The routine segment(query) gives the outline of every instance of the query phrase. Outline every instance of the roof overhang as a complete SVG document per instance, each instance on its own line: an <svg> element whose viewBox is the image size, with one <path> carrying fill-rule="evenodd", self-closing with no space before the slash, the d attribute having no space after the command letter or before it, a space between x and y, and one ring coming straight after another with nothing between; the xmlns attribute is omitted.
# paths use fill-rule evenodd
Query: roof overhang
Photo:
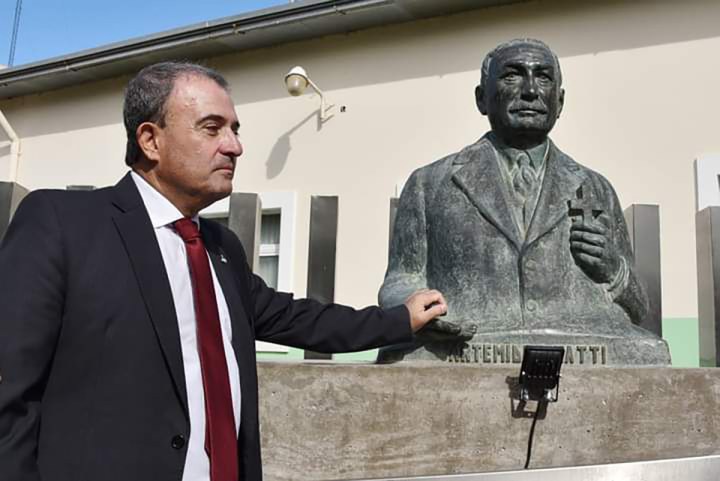
<svg viewBox="0 0 720 481"><path fill-rule="evenodd" d="M172 59L193 59L209 57L335 34L346 33L373 27L456 13L464 11L519 2L524 0L306 0L281 6L220 19L125 41L21 66L0 70L0 99L6 99L114 77L136 71L144 66L158 61Z"/></svg>

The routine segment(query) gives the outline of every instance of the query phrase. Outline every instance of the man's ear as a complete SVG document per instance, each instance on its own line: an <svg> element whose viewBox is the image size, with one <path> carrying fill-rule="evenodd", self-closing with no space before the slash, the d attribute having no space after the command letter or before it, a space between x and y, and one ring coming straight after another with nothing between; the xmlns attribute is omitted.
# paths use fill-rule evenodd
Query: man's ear
<svg viewBox="0 0 720 481"><path fill-rule="evenodd" d="M559 118L561 113L563 109L564 103L565 93L564 89L561 88L559 92L558 101L558 105L557 118Z"/></svg>
<svg viewBox="0 0 720 481"><path fill-rule="evenodd" d="M160 133L161 129L154 123L150 122L144 122L137 127L136 134L137 142L146 159L156 162L159 160L159 153Z"/></svg>
<svg viewBox="0 0 720 481"><path fill-rule="evenodd" d="M478 85L475 90L475 95L477 108L483 115L487 115L487 107L485 101L485 94L484 90L481 85Z"/></svg>

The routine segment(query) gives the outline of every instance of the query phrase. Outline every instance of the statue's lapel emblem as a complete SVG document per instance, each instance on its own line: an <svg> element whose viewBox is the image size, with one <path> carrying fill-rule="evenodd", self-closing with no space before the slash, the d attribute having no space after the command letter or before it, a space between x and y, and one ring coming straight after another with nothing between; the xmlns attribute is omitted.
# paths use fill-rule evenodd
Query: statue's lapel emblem
<svg viewBox="0 0 720 481"><path fill-rule="evenodd" d="M556 226L564 217L568 216L568 201L575 198L575 193L584 180L584 175L551 143L547 161L547 165L542 188L527 235L526 246L528 246Z"/></svg>
<svg viewBox="0 0 720 481"><path fill-rule="evenodd" d="M465 194L482 215L513 243L519 251L522 245L521 237L502 188L503 179L495 158L494 150L488 141L484 139L479 142L465 149L458 154L455 164L459 168L453 175L453 181Z"/></svg>

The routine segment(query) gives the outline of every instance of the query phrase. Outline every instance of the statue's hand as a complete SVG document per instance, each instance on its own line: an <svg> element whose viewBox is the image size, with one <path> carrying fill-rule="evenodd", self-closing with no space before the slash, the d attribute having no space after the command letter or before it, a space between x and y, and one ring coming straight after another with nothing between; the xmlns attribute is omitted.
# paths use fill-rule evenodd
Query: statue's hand
<svg viewBox="0 0 720 481"><path fill-rule="evenodd" d="M621 259L617 249L611 238L610 218L603 212L596 219L585 219L579 216L573 217L570 232L570 249L576 264L596 283L608 283L613 281L621 267Z"/></svg>
<svg viewBox="0 0 720 481"><path fill-rule="evenodd" d="M472 339L475 334L477 329L475 325L460 324L450 321L435 319L429 323L417 333L417 337L425 341L438 342L466 342Z"/></svg>

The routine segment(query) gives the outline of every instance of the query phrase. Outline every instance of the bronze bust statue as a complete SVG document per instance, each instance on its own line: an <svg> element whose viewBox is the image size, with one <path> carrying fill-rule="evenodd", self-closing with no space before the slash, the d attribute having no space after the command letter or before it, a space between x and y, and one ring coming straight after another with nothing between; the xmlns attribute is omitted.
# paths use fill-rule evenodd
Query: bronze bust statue
<svg viewBox="0 0 720 481"><path fill-rule="evenodd" d="M564 95L560 66L556 55L540 40L520 39L501 44L486 56L475 98L479 111L488 117L492 130L474 144L413 172L405 186L399 202L388 269L379 295L381 306L396 306L417 288L428 287L443 291L449 306L448 316L418 335L416 343L382 349L378 360L433 359L467 362L513 362L517 348L525 343L567 345L569 362L603 364L668 364L668 346L657 336L635 325L648 313L647 298L633 268L633 255L623 214L615 191L605 177L579 164L557 148L548 136L563 109Z"/></svg>

